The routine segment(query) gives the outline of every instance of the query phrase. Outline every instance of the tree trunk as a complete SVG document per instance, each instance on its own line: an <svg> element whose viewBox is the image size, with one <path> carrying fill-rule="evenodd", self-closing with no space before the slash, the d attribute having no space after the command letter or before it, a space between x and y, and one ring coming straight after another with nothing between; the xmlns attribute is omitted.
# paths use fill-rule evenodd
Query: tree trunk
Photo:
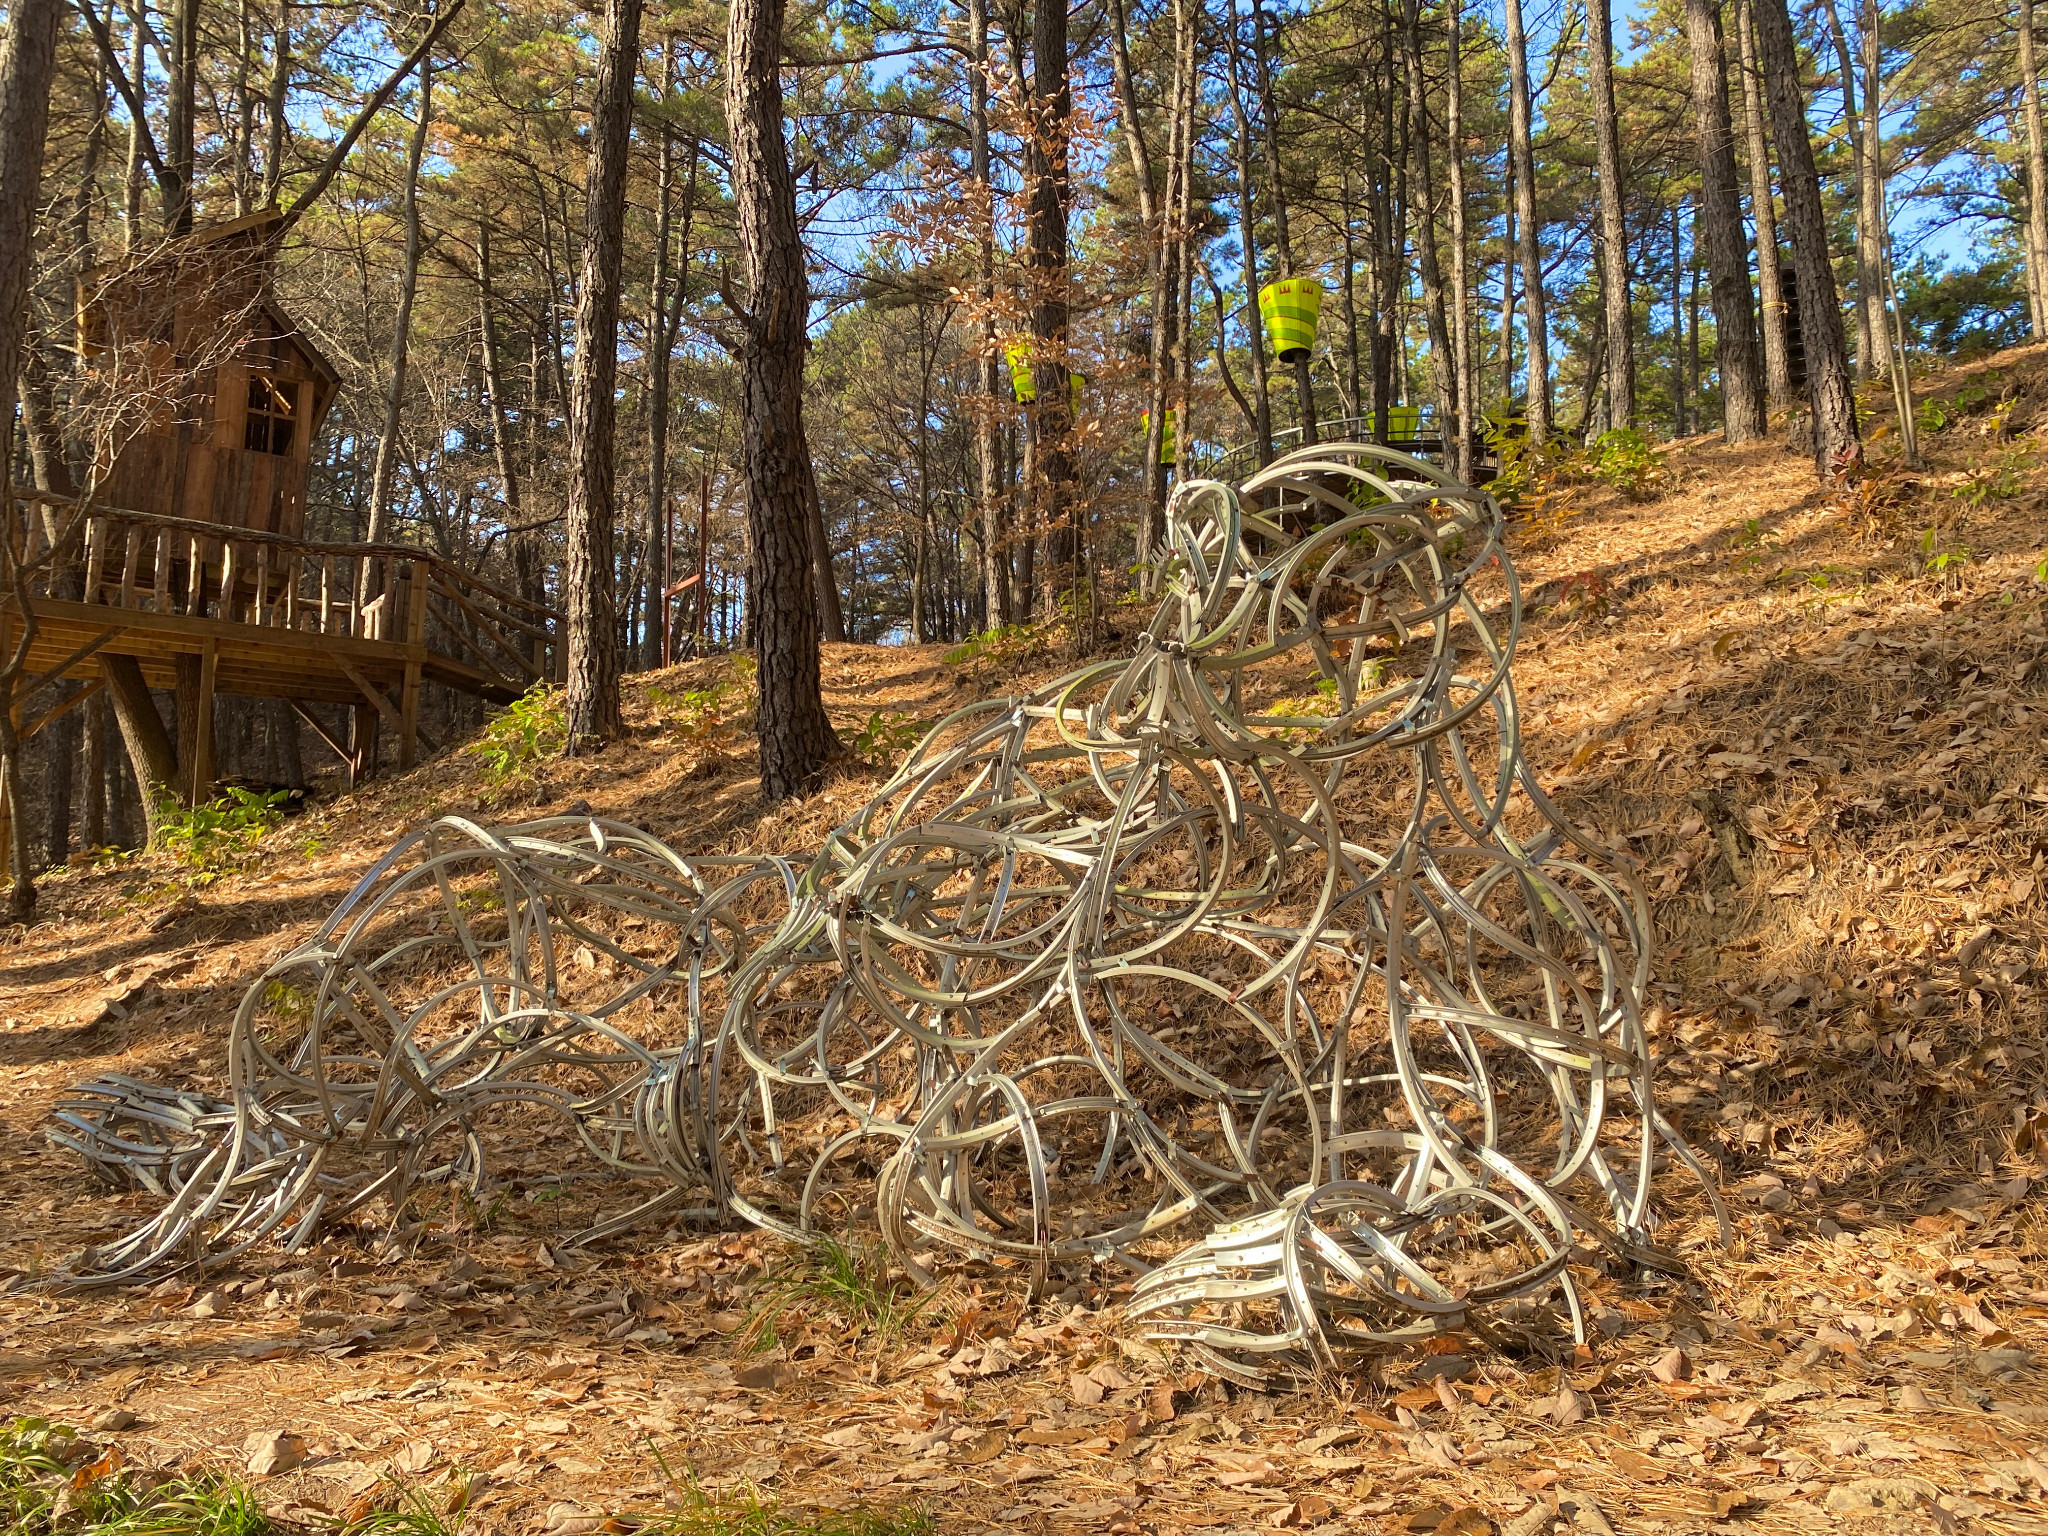
<svg viewBox="0 0 2048 1536"><path fill-rule="evenodd" d="M1262 140L1274 221L1279 275L1284 280L1295 275L1289 220L1289 207L1278 144L1278 112L1273 92L1271 57L1269 52L1270 26L1262 0L1251 0L1253 32L1253 57L1262 124ZM1317 425L1311 373L1312 349L1301 353L1293 359L1301 446L1317 441Z"/></svg>
<svg viewBox="0 0 2048 1536"><path fill-rule="evenodd" d="M1447 0L1447 47L1446 126L1452 250L1451 297L1457 414L1455 423L1447 424L1446 431L1455 428L1455 436L1446 440L1455 444L1450 462L1461 479L1472 479L1474 424L1478 416L1470 307L1462 87L1462 20L1459 0Z"/></svg>
<svg viewBox="0 0 2048 1536"><path fill-rule="evenodd" d="M1429 127L1420 38L1420 0L1404 0L1402 36L1410 124L1408 134L1413 193L1423 212L1415 227L1440 431L1449 439L1457 415L1456 374L1444 308L1443 286L1436 239L1436 203L1432 167L1428 151Z"/></svg>
<svg viewBox="0 0 2048 1536"><path fill-rule="evenodd" d="M1684 363L1686 330L1682 293L1684 272L1681 220L1683 201L1673 204L1670 223L1671 393L1674 440L1688 436L1688 410L1689 400Z"/></svg>
<svg viewBox="0 0 2048 1536"><path fill-rule="evenodd" d="M252 55L256 48L251 0L238 0L235 68L232 94L235 110L232 172L236 216L241 217L249 211L253 187L253 144L256 101L250 91Z"/></svg>
<svg viewBox="0 0 2048 1536"><path fill-rule="evenodd" d="M81 831L84 850L95 855L108 844L108 746L109 724L105 697L96 695L84 705L85 721L81 777L84 800Z"/></svg>
<svg viewBox="0 0 2048 1536"><path fill-rule="evenodd" d="M274 204L279 192L283 171L283 153L285 134L285 116L291 72L290 0L277 0L277 18L272 43L272 66L266 108L266 143L261 201L266 206Z"/></svg>
<svg viewBox="0 0 2048 1536"><path fill-rule="evenodd" d="M1076 506L1072 504L1070 444L1072 411L1067 360L1069 309L1068 155L1072 103L1069 64L1068 16L1064 5L1041 2L1032 13L1032 120L1025 156L1027 189L1027 299L1031 311L1034 399L1032 403L1034 504L1046 533L1047 612L1050 616L1062 591L1078 599L1081 551ZM1074 603L1075 637L1080 636L1080 604Z"/></svg>
<svg viewBox="0 0 2048 1536"><path fill-rule="evenodd" d="M57 35L62 9L57 0L14 0L4 40L0 40L0 471L12 465L12 434L19 368L29 327L28 299L35 272L34 238Z"/></svg>
<svg viewBox="0 0 2048 1536"><path fill-rule="evenodd" d="M1765 435L1761 371L1757 352L1749 277L1748 244L1743 224L1727 86L1725 48L1719 0L1686 0L1686 18L1702 187L1699 215L1703 230L1716 331L1716 357L1723 400L1723 436L1730 445L1754 440Z"/></svg>
<svg viewBox="0 0 2048 1536"><path fill-rule="evenodd" d="M190 233L194 224L195 141L198 52L198 13L201 0L175 0L167 61L168 82L165 115L168 159L159 178L163 201L164 230L176 236ZM146 9L138 8L138 15L146 15Z"/></svg>
<svg viewBox="0 0 2048 1536"><path fill-rule="evenodd" d="M1754 25L1777 146L1786 218L1794 253L1816 468L1822 480L1829 481L1860 466L1862 453L1823 204L1807 126L1795 41L1785 0L1754 0Z"/></svg>
<svg viewBox="0 0 2048 1536"><path fill-rule="evenodd" d="M762 799L776 802L813 786L835 744L820 689L818 620L809 523L816 496L803 419L803 373L809 305L805 255L796 213L795 181L786 144L779 68L786 0L733 0L729 10L726 98L732 192L748 287L740 353L743 476L751 547L749 601L758 662L758 728Z"/></svg>
<svg viewBox="0 0 2048 1536"><path fill-rule="evenodd" d="M1510 155L1505 172L1504 204L1504 232L1502 252L1501 301L1499 326L1502 396L1504 417L1511 406L1514 394L1515 365L1514 318L1516 307L1515 274L1518 246L1515 209L1515 176L1513 159Z"/></svg>
<svg viewBox="0 0 2048 1536"><path fill-rule="evenodd" d="M1610 0L1588 0L1588 26L1599 189L1599 251L1607 355L1606 366L1610 424L1616 430L1634 425L1636 382L1633 347L1632 294L1624 211L1625 183L1614 94ZM1704 0L1686 0L1689 6L1698 6Z"/></svg>
<svg viewBox="0 0 2048 1536"><path fill-rule="evenodd" d="M432 114L432 67L429 59L420 65L417 117L409 143L403 197L405 240L397 309L387 363L388 385L384 416L373 467L366 541L375 545L389 538L389 506L398 458L409 360L410 326L424 241L418 203L418 186ZM368 600L369 565L364 563L358 599Z"/></svg>
<svg viewBox="0 0 2048 1536"><path fill-rule="evenodd" d="M1228 88L1235 126L1234 162L1241 243L1241 261L1246 293L1246 319L1254 393L1255 445L1261 468L1271 462L1274 453L1264 325L1257 301L1260 276L1250 165L1250 121L1244 106L1235 0L1231 0L1226 37L1228 60Z"/></svg>
<svg viewBox="0 0 2048 1536"><path fill-rule="evenodd" d="M672 338L668 326L668 311L675 175L674 139L665 124L659 127L655 252L646 323L648 337L647 390L648 501L644 536L646 552L642 580L650 600L644 605L643 642L636 662L644 670L660 664L662 622L670 601L665 590L671 576L659 558L670 519L667 482ZM674 41L665 39L660 46L663 63L661 98L665 106L676 88Z"/></svg>
<svg viewBox="0 0 2048 1536"><path fill-rule="evenodd" d="M1537 221L1531 97L1521 0L1505 0L1506 40L1510 75L1510 155L1515 167L1514 197L1520 232L1520 254L1527 339L1527 388L1526 415L1530 443L1540 445L1550 437L1552 421L1547 341L1547 308L1544 294L1540 229Z"/></svg>
<svg viewBox="0 0 2048 1536"><path fill-rule="evenodd" d="M55 52L61 9L55 0L14 0L4 41L0 39L0 519L11 530L15 513L10 489L17 376L29 326L28 299L34 275L34 236L42 173ZM21 744L16 729L14 689L27 657L27 635L9 634L0 691L0 793L7 801L0 818L10 830L0 847L12 874L7 912L12 920L25 923L33 914L36 897L31 875ZM0 602L24 595L15 589L21 574L6 555L0 553L0 573L9 578Z"/></svg>
<svg viewBox="0 0 2048 1536"><path fill-rule="evenodd" d="M493 263L490 225L487 220L479 223L478 237L479 323L482 359L492 430L493 455L504 501L509 551L521 596L531 603L543 603L546 593L538 529L529 526L523 504L521 479L514 457L502 359L493 306ZM532 658L538 670L543 659L537 654Z"/></svg>
<svg viewBox="0 0 2048 1536"><path fill-rule="evenodd" d="M1785 306L1765 118L1749 0L1736 0L1752 210L1756 228L1757 278L1767 406L1780 409L1790 403L1791 393Z"/></svg>
<svg viewBox="0 0 2048 1536"><path fill-rule="evenodd" d="M971 171L975 192L980 397L976 403L974 426L979 520L982 532L983 579L990 627L1013 623L1006 507L1007 480L1003 470L997 411L1002 373L995 310L994 259L995 196L992 181L988 110L990 56L988 0L967 0L971 55L968 67Z"/></svg>
<svg viewBox="0 0 2048 1536"><path fill-rule="evenodd" d="M1889 370L1888 330L1883 303L1878 229L1883 213L1875 207L1867 130L1869 113L1858 111L1855 82L1857 73L1850 44L1834 0L1826 0L1824 8L1829 36L1835 46L1840 74L1845 132L1851 147L1853 184L1856 196L1855 247L1857 280L1856 317L1858 340L1855 377L1862 381Z"/></svg>
<svg viewBox="0 0 2048 1536"><path fill-rule="evenodd" d="M2048 338L2043 326L2048 323L2048 153L2044 153L2041 106L2034 37L2033 0L2020 0L2019 35L2019 61L2026 133L2027 238L2042 317L2035 325L2035 339Z"/></svg>
<svg viewBox="0 0 2048 1536"><path fill-rule="evenodd" d="M135 657L103 653L98 660L107 683L106 694L116 720L137 789L145 826L143 846L153 848L158 844L162 808L176 799L177 754Z"/></svg>
<svg viewBox="0 0 2048 1536"><path fill-rule="evenodd" d="M566 520L565 607L568 642L565 709L569 752L598 750L624 733L619 687L614 485L615 398L626 187L642 0L608 0L592 112L584 233L575 325L574 366L570 403L570 481Z"/></svg>

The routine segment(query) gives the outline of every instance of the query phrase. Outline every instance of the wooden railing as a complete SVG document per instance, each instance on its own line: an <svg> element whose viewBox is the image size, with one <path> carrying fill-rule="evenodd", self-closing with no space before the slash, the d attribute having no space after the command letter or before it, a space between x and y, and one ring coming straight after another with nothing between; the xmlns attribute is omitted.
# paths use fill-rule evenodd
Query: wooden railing
<svg viewBox="0 0 2048 1536"><path fill-rule="evenodd" d="M22 562L32 573L32 597L310 634L418 644L519 689L556 676L563 662L559 612L476 577L431 551L402 545L321 543L186 519L114 509L80 509L72 499L17 489L15 526L7 531Z"/></svg>

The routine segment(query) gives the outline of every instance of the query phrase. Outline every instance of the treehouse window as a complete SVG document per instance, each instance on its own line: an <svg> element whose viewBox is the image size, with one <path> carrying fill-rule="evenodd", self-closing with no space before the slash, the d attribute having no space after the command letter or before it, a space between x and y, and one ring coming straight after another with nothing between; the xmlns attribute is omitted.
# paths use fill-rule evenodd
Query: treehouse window
<svg viewBox="0 0 2048 1536"><path fill-rule="evenodd" d="M245 433L245 449L289 457L295 445L296 416L294 395L290 386L281 384L262 374L251 375Z"/></svg>

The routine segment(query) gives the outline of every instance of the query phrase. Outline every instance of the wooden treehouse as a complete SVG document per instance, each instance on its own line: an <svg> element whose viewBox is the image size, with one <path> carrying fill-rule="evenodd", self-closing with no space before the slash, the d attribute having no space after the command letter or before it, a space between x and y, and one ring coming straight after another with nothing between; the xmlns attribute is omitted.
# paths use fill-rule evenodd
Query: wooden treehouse
<svg viewBox="0 0 2048 1536"><path fill-rule="evenodd" d="M106 685L106 658L133 657L150 687L196 689L198 750L182 798L210 794L213 698L220 693L285 700L359 780L374 769L380 724L395 731L401 769L417 757L421 685L430 682L499 703L556 674L562 659L558 613L476 577L429 551L404 545L314 542L305 537L308 472L314 440L337 391L338 374L277 303L270 282L278 214L273 209L209 229L81 281L77 319L85 411L94 439L96 490L84 495L15 490L6 534L27 570L35 634L26 673L11 702L21 729L30 735ZM12 597L0 597L0 637L19 636L21 618ZM343 730L320 718L316 705L345 705L353 717ZM62 698L49 686L69 677L85 685Z"/></svg>

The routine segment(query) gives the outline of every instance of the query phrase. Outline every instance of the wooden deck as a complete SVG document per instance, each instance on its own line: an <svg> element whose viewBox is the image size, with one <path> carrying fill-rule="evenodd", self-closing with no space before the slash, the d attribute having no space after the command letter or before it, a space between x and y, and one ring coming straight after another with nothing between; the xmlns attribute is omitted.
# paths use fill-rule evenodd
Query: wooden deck
<svg viewBox="0 0 2048 1536"><path fill-rule="evenodd" d="M373 770L379 723L397 732L399 766L410 767L417 754L421 685L431 682L502 704L559 673L564 658L558 612L483 581L427 550L395 545L332 545L171 517L110 509L82 509L65 499L17 490L9 535L30 578L28 607L35 625L24 681L11 699L20 730L30 736L102 688L101 657L133 656L153 689L178 686L179 656L197 658L200 719L209 722L217 693L287 700L359 779ZM310 711L313 705L345 705L355 712L354 729L339 733ZM0 593L0 635L9 649L22 630L14 597ZM61 698L53 685L68 678L86 685Z"/></svg>

